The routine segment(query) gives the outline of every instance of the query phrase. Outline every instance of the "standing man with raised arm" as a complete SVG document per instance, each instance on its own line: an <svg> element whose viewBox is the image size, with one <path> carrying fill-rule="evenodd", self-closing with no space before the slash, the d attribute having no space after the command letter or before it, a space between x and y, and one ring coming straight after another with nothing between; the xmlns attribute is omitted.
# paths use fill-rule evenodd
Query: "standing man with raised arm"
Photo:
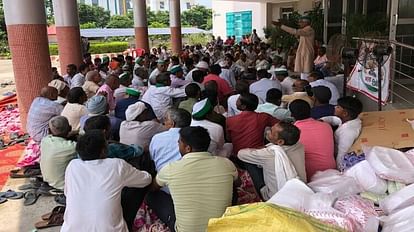
<svg viewBox="0 0 414 232"><path fill-rule="evenodd" d="M314 50L314 41L315 33L311 25L311 19L307 16L302 16L299 21L299 29L295 29L284 25L279 21L274 21L273 23L274 25L291 34L299 37L299 43L298 48L296 54L294 71L301 73L301 79L307 80L309 73L313 70Z"/></svg>

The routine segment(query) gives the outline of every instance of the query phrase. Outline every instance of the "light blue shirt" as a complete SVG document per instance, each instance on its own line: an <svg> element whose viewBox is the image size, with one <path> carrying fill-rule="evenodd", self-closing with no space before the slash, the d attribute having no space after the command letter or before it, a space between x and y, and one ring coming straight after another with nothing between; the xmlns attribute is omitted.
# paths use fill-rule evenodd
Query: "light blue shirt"
<svg viewBox="0 0 414 232"><path fill-rule="evenodd" d="M167 164L174 161L180 160L182 156L180 154L178 145L179 135L180 128L171 128L170 130L155 135L150 142L149 149L152 160L154 161L157 172Z"/></svg>
<svg viewBox="0 0 414 232"><path fill-rule="evenodd" d="M267 103L261 104L259 105L256 110L257 113L266 113L270 115L279 120L289 120L291 119L291 115L290 111L279 106L275 105L271 103L265 102Z"/></svg>
<svg viewBox="0 0 414 232"><path fill-rule="evenodd" d="M150 143L149 148L150 154L153 161L154 161L157 172L158 172L166 165L172 162L180 160L182 157L179 151L178 142L180 136L179 132L181 128L170 128L169 130L158 134L154 135ZM169 194L170 194L168 187L164 187L160 189Z"/></svg>

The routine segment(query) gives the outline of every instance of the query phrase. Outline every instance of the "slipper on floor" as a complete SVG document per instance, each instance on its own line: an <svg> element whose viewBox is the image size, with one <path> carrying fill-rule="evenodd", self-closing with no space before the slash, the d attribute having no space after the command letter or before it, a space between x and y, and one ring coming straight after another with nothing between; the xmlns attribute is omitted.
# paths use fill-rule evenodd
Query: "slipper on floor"
<svg viewBox="0 0 414 232"><path fill-rule="evenodd" d="M1 197L0 198L0 204L4 203L8 201L7 198Z"/></svg>
<svg viewBox="0 0 414 232"><path fill-rule="evenodd" d="M27 178L34 177L42 174L40 168L36 168L26 167L18 170L14 170L10 171L10 177L13 178Z"/></svg>
<svg viewBox="0 0 414 232"><path fill-rule="evenodd" d="M43 195L46 196L56 196L63 193L63 190L56 189L52 187L47 183L45 182L44 181L38 189L38 192Z"/></svg>
<svg viewBox="0 0 414 232"><path fill-rule="evenodd" d="M21 190L37 189L41 187L41 185L43 182L43 178L39 177L34 177L36 178L31 178L30 183L19 186L18 189Z"/></svg>
<svg viewBox="0 0 414 232"><path fill-rule="evenodd" d="M23 193L21 192L16 192L12 190L9 189L8 191L4 192L0 192L0 197L10 199L19 199L23 198Z"/></svg>
<svg viewBox="0 0 414 232"><path fill-rule="evenodd" d="M64 194L60 194L60 195L55 196L55 202L57 202L59 204L67 206L66 205L66 196Z"/></svg>
<svg viewBox="0 0 414 232"><path fill-rule="evenodd" d="M46 220L45 221L49 220L52 214L60 213L64 213L65 212L65 208L67 207L64 206L57 206L49 213L45 214L41 216L42 220Z"/></svg>
<svg viewBox="0 0 414 232"><path fill-rule="evenodd" d="M24 195L25 200L24 201L24 205L27 206L35 204L38 199L39 198L41 194L37 193L36 189L31 191L25 192Z"/></svg>
<svg viewBox="0 0 414 232"><path fill-rule="evenodd" d="M35 223L36 230L37 229L42 229L56 226L60 226L63 225L64 218L64 214L62 213L52 213L49 219L49 220L42 221Z"/></svg>

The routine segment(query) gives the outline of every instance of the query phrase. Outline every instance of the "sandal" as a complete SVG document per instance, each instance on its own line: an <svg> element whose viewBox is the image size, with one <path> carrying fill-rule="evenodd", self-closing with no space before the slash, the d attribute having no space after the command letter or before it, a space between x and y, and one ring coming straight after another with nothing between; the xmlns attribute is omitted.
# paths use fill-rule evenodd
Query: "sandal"
<svg viewBox="0 0 414 232"><path fill-rule="evenodd" d="M14 170L10 171L10 177L13 178L24 178L37 177L35 176L41 175L41 171L39 167L33 166L34 167L31 166L16 170Z"/></svg>
<svg viewBox="0 0 414 232"><path fill-rule="evenodd" d="M24 205L27 206L35 204L38 199L39 198L41 194L39 194L36 190L32 190L32 191L25 192L24 195L25 200L24 201Z"/></svg>
<svg viewBox="0 0 414 232"><path fill-rule="evenodd" d="M4 203L8 201L7 198L1 197L0 198L0 204Z"/></svg>
<svg viewBox="0 0 414 232"><path fill-rule="evenodd" d="M65 206L57 206L49 213L45 214L41 216L42 220L46 220L45 221L49 220L52 214L61 213L63 213L64 215L65 210Z"/></svg>
<svg viewBox="0 0 414 232"><path fill-rule="evenodd" d="M48 220L41 221L36 223L35 224L36 229L42 229L52 227L59 226L63 225L64 219L64 213L61 213L57 212L51 214Z"/></svg>
<svg viewBox="0 0 414 232"><path fill-rule="evenodd" d="M55 202L62 205L66 206L66 196L64 194L60 194L60 195L55 196Z"/></svg>
<svg viewBox="0 0 414 232"><path fill-rule="evenodd" d="M16 192L12 190L11 191L10 189L5 192L0 192L0 198L4 198L11 199L16 200L14 199L19 199L23 198L23 193L21 192Z"/></svg>
<svg viewBox="0 0 414 232"><path fill-rule="evenodd" d="M56 189L50 186L48 183L45 182L44 181L38 189L38 192L43 195L48 196L55 196L63 193L63 190Z"/></svg>

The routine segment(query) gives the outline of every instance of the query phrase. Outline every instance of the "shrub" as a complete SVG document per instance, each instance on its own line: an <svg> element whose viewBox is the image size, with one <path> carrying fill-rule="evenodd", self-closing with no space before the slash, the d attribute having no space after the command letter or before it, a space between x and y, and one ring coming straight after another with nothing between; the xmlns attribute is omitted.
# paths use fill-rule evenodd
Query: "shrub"
<svg viewBox="0 0 414 232"><path fill-rule="evenodd" d="M120 52L122 52L129 48L128 47L128 42L91 42L89 52L92 54L115 53ZM50 44L49 47L50 55L58 55L58 45L56 44Z"/></svg>

